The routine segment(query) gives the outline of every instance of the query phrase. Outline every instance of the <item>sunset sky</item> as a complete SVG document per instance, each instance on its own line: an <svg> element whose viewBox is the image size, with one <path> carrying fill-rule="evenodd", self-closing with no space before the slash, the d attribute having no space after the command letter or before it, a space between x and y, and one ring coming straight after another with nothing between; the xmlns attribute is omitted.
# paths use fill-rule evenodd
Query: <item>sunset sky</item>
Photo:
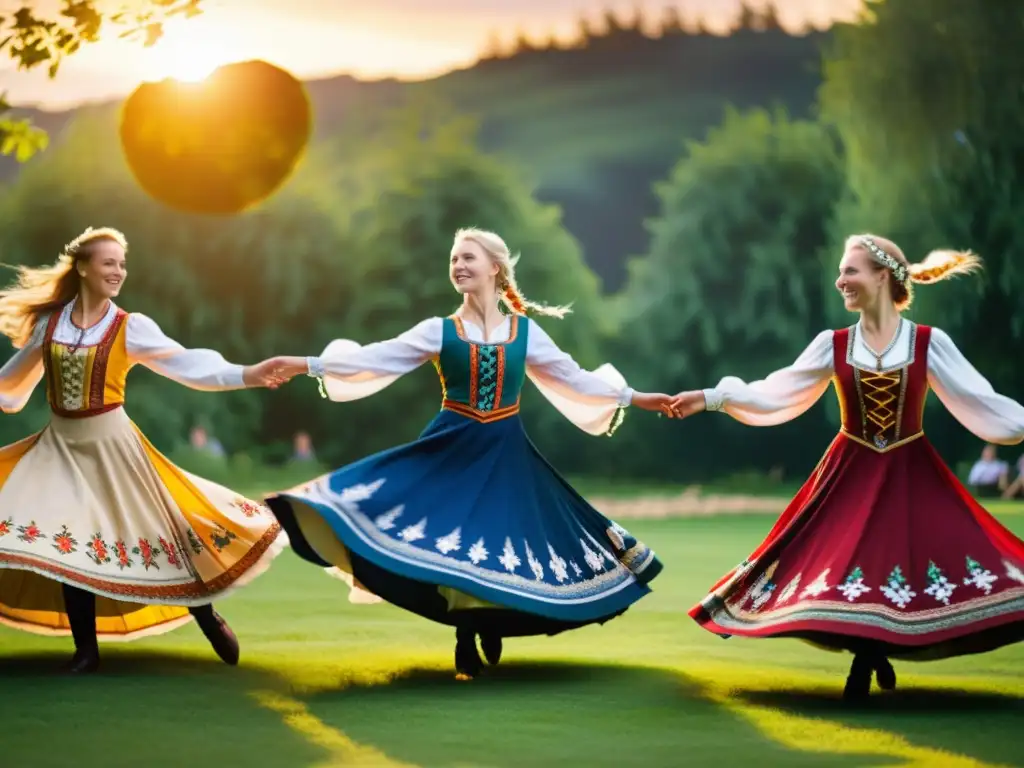
<svg viewBox="0 0 1024 768"><path fill-rule="evenodd" d="M361 78L424 78L471 63L495 32L509 41L519 28L542 40L552 32L570 38L582 13L597 20L605 8L614 8L625 19L638 4L655 20L667 5L677 5L687 19L702 16L710 28L720 28L736 15L740 0L440 0L204 0L205 14L193 20L171 22L162 41L150 50L126 41L104 40L87 48L67 61L56 80L48 80L44 68L31 72L17 72L6 58L0 65L0 88L13 103L61 108L85 101L125 95L142 80L173 76L196 79L221 63L260 57L305 78L348 72ZM776 0L780 16L785 24L798 25L808 21L822 26L834 18L849 18L861 4L859 0ZM22 0L0 0L0 13L21 5ZM59 7L59 0L36 0L35 7ZM102 6L122 6L123 2L100 1Z"/></svg>

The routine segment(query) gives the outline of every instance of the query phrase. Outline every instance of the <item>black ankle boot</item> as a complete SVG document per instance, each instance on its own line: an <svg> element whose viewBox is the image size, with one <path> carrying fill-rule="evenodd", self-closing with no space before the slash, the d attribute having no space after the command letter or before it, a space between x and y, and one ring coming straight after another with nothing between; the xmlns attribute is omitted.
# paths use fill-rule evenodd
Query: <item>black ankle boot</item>
<svg viewBox="0 0 1024 768"><path fill-rule="evenodd" d="M489 664L496 665L500 662L503 649L502 637L496 633L488 632L481 632L480 637L480 643L485 658Z"/></svg>
<svg viewBox="0 0 1024 768"><path fill-rule="evenodd" d="M879 687L884 690L889 691L895 690L897 682L895 670L887 658L879 655L874 661L874 668L876 681Z"/></svg>
<svg viewBox="0 0 1024 768"><path fill-rule="evenodd" d="M66 612L74 641L76 650L71 660L64 665L64 671L71 674L90 674L98 670L100 662L96 632L95 605L95 594L69 584L62 584L62 590Z"/></svg>
<svg viewBox="0 0 1024 768"><path fill-rule="evenodd" d="M219 657L226 663L233 666L238 664L240 656L240 647L237 638L224 619L214 611L212 605L207 605L191 607L190 611L205 636Z"/></svg>
<svg viewBox="0 0 1024 768"><path fill-rule="evenodd" d="M843 698L848 701L863 701L869 697L873 668L871 658L865 654L855 654L844 689Z"/></svg>
<svg viewBox="0 0 1024 768"><path fill-rule="evenodd" d="M455 666L458 680L467 680L476 677L483 669L483 662L479 655L476 645L476 635L473 631L459 627L456 631Z"/></svg>

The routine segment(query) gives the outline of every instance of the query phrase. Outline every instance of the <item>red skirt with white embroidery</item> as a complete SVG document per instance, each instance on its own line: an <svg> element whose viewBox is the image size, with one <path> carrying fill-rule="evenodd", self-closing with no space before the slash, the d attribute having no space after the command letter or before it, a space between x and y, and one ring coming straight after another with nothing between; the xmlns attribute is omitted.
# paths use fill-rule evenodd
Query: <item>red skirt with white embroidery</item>
<svg viewBox="0 0 1024 768"><path fill-rule="evenodd" d="M1024 544L975 501L923 436L886 453L878 453L840 434L764 541L747 560L724 577L689 615L705 628L722 636L797 637L831 649L859 650L870 642L891 657L922 660L984 652L1024 639Z"/></svg>

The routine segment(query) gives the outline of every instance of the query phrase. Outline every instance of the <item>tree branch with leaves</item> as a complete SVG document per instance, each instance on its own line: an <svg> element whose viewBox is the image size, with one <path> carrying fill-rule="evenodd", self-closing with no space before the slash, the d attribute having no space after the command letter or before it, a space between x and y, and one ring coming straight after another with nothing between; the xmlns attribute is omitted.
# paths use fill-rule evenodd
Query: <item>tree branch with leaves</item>
<svg viewBox="0 0 1024 768"><path fill-rule="evenodd" d="M172 17L193 18L202 12L202 0L144 0L111 12L101 10L99 0L64 0L57 14L44 14L34 9L32 3L26 2L15 10L0 16L0 55L5 55L14 61L19 72L46 66L50 79L56 78L64 61L78 52L85 45L98 42L108 29L116 31L118 38L140 41L145 48L155 45L163 35L163 24ZM10 115L13 106L0 93L0 155L14 155L19 162L24 162L48 145L48 135L25 118L15 118Z"/></svg>

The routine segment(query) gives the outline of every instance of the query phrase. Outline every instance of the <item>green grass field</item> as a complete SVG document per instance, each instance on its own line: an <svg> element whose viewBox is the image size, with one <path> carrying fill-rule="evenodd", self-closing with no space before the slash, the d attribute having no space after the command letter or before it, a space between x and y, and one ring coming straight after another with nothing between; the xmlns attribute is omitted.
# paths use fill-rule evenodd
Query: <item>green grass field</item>
<svg viewBox="0 0 1024 768"><path fill-rule="evenodd" d="M746 764L800 766L965 766L1024 765L1019 730L1024 720L1024 644L983 655L927 664L896 663L901 688L862 709L849 709L839 699L850 657L818 651L796 641L721 640L698 628L685 614L717 577L748 553L769 528L771 516L757 514L630 523L630 528L656 549L667 565L652 595L614 622L555 637L507 641L503 664L471 683L456 682L452 673L453 632L384 605L356 606L347 603L345 586L285 551L271 570L248 589L218 606L242 639L242 666L230 669L217 661L194 624L163 637L106 647L101 675L72 680L52 673L71 650L71 641L39 638L0 628L0 765L11 768L159 766L486 766L491 767ZM1019 535L1024 534L1024 513L1007 506L1001 518Z"/></svg>

